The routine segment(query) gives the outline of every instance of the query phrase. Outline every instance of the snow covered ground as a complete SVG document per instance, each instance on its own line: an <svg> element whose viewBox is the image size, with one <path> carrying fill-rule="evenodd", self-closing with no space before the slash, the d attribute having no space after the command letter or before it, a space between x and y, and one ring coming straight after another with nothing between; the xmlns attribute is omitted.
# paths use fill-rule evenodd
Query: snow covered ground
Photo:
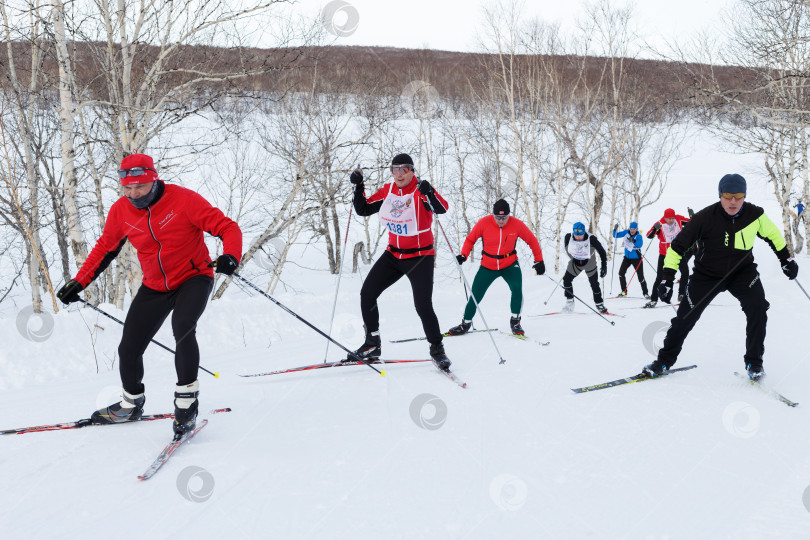
<svg viewBox="0 0 810 540"><path fill-rule="evenodd" d="M607 300L615 327L578 305L579 315L533 316L559 309L563 301L560 290L544 305L555 283L532 273L524 250L524 329L533 338L551 340L547 347L495 333L493 337L505 365L485 332L444 341L455 372L469 385L462 390L428 364L390 365L384 378L363 365L249 379L236 376L319 362L325 357L326 341L265 298L234 287L208 308L198 330L203 366L222 375L218 380L201 371L201 411L231 406L231 413L208 415L210 424L147 483L136 480L172 435L169 421L9 436L0 439L0 538L512 538L743 539L810 538L810 369L804 338L810 301L782 275L773 253L761 242L755 252L771 307L766 345L767 382L801 406L791 409L731 375L743 367L745 318L730 295L721 293L690 336L677 366L697 364L699 368L660 379L576 396L570 389L636 374L653 356L644 330L673 316L670 307L642 311L640 299ZM25 296L0 304L0 429L80 419L117 398L120 383L114 358L121 326L91 310L74 307L42 322L25 319ZM763 205L779 224L767 186L756 180L755 160L701 148L675 172L664 201L641 217L645 227L669 205L684 213L688 204L696 210L716 200L716 182L725 172L740 172L749 178L749 201ZM273 297L326 331L337 278L323 269L325 258L312 246L301 250L285 270L286 288L276 290ZM385 292L380 303L384 358L427 358L427 342L391 344L389 340L422 335L406 279ZM146 354L146 413L171 412L174 371L171 355L154 346ZM433 299L443 330L460 322L465 293L446 248L442 250ZM333 332L338 341L354 348L363 340L358 300L362 276L343 274ZM508 330L508 288L496 281L482 303L489 325ZM810 285L810 259L801 256L799 279ZM576 279L574 293L591 303L585 278ZM156 340L172 347L171 329L164 326ZM329 359L342 358L340 349L330 346ZM476 267L467 263L463 268L471 281ZM101 306L118 318L125 313Z"/></svg>

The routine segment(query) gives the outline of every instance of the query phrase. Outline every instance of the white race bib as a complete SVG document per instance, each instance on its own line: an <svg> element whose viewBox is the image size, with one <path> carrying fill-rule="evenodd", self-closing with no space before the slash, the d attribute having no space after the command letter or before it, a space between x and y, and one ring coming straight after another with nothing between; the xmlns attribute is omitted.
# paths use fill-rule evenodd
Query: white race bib
<svg viewBox="0 0 810 540"><path fill-rule="evenodd" d="M590 258L590 237L580 241L575 240L572 236L568 244L568 252L574 259L581 260L586 260Z"/></svg>
<svg viewBox="0 0 810 540"><path fill-rule="evenodd" d="M388 229L392 233L399 236L415 236L419 233L417 225L415 205L417 201L415 199L416 192L406 195L401 196L395 195L390 191L384 200L379 213L379 219Z"/></svg>
<svg viewBox="0 0 810 540"><path fill-rule="evenodd" d="M634 241L630 239L630 237L629 233L623 237L624 245L624 249L631 252L635 250L636 249Z"/></svg>
<svg viewBox="0 0 810 540"><path fill-rule="evenodd" d="M665 223L662 226L662 231L664 235L666 243L671 243L675 238L681 229L680 225L679 225L677 220L674 220L672 226Z"/></svg>

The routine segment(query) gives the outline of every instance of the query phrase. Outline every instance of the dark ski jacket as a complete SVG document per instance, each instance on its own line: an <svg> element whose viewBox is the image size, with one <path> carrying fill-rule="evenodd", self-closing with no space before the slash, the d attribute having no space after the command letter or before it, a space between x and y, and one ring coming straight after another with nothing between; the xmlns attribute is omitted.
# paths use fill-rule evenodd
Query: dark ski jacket
<svg viewBox="0 0 810 540"><path fill-rule="evenodd" d="M722 207L719 201L696 213L690 221L684 224L683 230L676 236L667 252L664 263L664 278L673 278L683 256L690 247L696 244L697 250L694 261L695 271L714 278L722 278L749 265L754 265L753 247L754 239L758 236L767 242L781 261L786 261L790 256L786 243L781 232L767 216L761 207L745 202L736 216L730 216Z"/></svg>

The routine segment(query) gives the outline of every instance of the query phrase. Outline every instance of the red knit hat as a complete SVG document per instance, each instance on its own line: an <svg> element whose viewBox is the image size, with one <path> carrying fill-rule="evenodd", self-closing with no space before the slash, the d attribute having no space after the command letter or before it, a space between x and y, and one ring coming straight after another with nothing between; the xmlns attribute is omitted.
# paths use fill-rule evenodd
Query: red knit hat
<svg viewBox="0 0 810 540"><path fill-rule="evenodd" d="M674 209L669 208L664 211L664 213L663 217L666 218L675 218L676 216Z"/></svg>
<svg viewBox="0 0 810 540"><path fill-rule="evenodd" d="M136 176L129 174L120 179L122 186L146 183L158 180L158 176L154 164L152 157L148 155L135 153L124 157L121 163L120 170L128 170L134 168L141 168L145 169L143 174Z"/></svg>

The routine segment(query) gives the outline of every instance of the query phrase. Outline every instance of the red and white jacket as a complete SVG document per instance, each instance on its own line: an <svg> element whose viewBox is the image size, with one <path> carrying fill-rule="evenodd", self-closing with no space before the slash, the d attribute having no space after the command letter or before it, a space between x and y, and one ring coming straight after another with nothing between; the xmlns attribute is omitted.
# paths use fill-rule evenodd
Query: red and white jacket
<svg viewBox="0 0 810 540"><path fill-rule="evenodd" d="M172 291L189 278L200 275L214 276L213 269L208 266L212 260L203 239L203 233L207 232L222 239L224 253L241 260L242 234L238 224L227 217L196 192L179 186L164 184L164 192L156 202L144 209L137 209L123 196L111 206L102 234L74 279L86 287L109 263L118 253L127 239L136 250L143 273L143 284L154 291Z"/></svg>
<svg viewBox="0 0 810 540"><path fill-rule="evenodd" d="M511 216L503 227L499 227L493 215L488 215L478 221L466 238L461 249L461 254L468 258L478 238L482 238L483 248L483 255L481 261L483 267L493 270L500 270L508 267L518 260L516 252L516 243L519 238L525 241L531 248L535 262L542 261L543 257L538 240L528 227L520 220Z"/></svg>
<svg viewBox="0 0 810 540"><path fill-rule="evenodd" d="M427 197L418 192L418 180L415 175L413 179L406 187L400 188L393 182L384 185L370 197L366 198L361 184L355 191L354 198L354 208L359 216L368 216L379 212L383 202L389 193L399 196L414 194L414 200L423 203L414 205L419 233L414 236L402 236L389 232L389 244L386 250L399 259L404 259L435 254L434 245L434 237L432 229L433 213L430 209L430 202ZM434 190L436 208L436 213L445 213L449 207L448 203Z"/></svg>
<svg viewBox="0 0 810 540"><path fill-rule="evenodd" d="M666 225L665 218L662 217L658 222L661 223L662 227L656 235L659 240L659 255L666 255L667 251L670 246L671 242L677 234L683 228L683 224L689 221L689 218L678 214L674 216L675 221L672 226L678 230L673 236L671 234L668 242L665 232L665 228L670 227ZM646 236L650 237L650 235L654 229L654 224L647 233Z"/></svg>

